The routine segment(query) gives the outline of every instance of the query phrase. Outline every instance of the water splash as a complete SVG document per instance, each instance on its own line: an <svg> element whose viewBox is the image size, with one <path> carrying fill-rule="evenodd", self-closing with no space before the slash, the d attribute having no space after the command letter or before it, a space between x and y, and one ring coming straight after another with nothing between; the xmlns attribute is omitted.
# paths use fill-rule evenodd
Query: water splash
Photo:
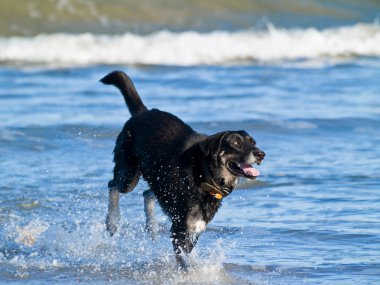
<svg viewBox="0 0 380 285"><path fill-rule="evenodd" d="M46 231L49 227L48 223L47 223L43 221L35 220L33 221L32 221L24 227L20 226L16 226L16 231L18 234L17 239L16 237L15 242L25 245L30 247L34 245L41 234Z"/></svg>
<svg viewBox="0 0 380 285"><path fill-rule="evenodd" d="M7 269L0 275L8 279L29 278L30 276L43 275L45 271L54 272L71 280L80 276L81 280L108 279L113 281L122 279L133 280L137 282L153 284L192 284L231 284L231 279L223 268L224 253L220 240L214 243L209 251L201 258L195 251L189 258L190 269L187 273L179 271L175 262L166 226L161 226L160 234L157 241L151 241L144 231L143 225L130 224L125 222L114 237L110 237L101 218L95 215L94 219L87 221L78 219L71 222L61 224L55 221L48 222L38 219L34 219L25 224L25 219L18 217L5 225L4 235L1 239L4 244L0 251L0 265Z"/></svg>

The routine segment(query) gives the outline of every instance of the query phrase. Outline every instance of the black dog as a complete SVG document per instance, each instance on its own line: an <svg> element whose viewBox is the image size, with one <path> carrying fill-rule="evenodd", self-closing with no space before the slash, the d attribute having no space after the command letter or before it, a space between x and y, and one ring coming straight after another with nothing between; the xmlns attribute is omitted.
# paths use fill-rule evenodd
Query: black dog
<svg viewBox="0 0 380 285"><path fill-rule="evenodd" d="M171 236L177 260L181 266L186 267L180 252L190 253L197 241L199 235L214 216L221 204L222 199L231 193L236 184L239 177L255 179L260 173L250 165L254 163L260 164L266 154L256 146L256 142L244 131L224 131L211 136L207 136L196 132L189 126L172 114L155 109L148 110L144 105L129 77L124 72L115 71L100 79L102 83L116 86L121 92L132 116L126 123L116 141L114 152L114 177L108 184L110 197L109 208L106 222L108 231L113 235L117 229L120 220L119 203L119 193L127 193L132 191L142 175L149 185L151 189L144 192L145 204L145 209L147 216L147 230L154 234L156 230L156 225L153 214L154 200L157 199L163 210L172 219Z"/></svg>

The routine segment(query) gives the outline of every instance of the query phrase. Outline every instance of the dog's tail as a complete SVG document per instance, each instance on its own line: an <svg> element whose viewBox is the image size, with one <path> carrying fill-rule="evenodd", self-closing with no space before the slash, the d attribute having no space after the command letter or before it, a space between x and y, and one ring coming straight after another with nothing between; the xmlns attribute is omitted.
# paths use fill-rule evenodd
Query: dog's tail
<svg viewBox="0 0 380 285"><path fill-rule="evenodd" d="M124 72L120 71L113 71L104 77L100 80L103 84L112 85L116 86L121 92L123 96L127 106L132 116L139 113L147 110L133 84L130 78Z"/></svg>

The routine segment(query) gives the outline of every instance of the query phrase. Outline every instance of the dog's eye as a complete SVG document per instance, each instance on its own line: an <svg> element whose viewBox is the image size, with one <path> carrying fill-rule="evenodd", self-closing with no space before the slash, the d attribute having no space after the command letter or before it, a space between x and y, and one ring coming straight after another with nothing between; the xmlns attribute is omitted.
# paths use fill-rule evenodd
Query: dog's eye
<svg viewBox="0 0 380 285"><path fill-rule="evenodd" d="M231 142L232 145L236 147L241 147L242 146L242 142L238 140L235 140Z"/></svg>

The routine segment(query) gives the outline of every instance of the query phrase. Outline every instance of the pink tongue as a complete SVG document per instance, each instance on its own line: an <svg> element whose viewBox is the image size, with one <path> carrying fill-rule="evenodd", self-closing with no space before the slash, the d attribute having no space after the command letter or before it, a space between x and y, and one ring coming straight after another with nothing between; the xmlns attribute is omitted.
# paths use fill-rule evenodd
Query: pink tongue
<svg viewBox="0 0 380 285"><path fill-rule="evenodd" d="M259 171L254 168L250 165L242 165L242 169L245 174L250 176L254 176L256 177L260 175Z"/></svg>

